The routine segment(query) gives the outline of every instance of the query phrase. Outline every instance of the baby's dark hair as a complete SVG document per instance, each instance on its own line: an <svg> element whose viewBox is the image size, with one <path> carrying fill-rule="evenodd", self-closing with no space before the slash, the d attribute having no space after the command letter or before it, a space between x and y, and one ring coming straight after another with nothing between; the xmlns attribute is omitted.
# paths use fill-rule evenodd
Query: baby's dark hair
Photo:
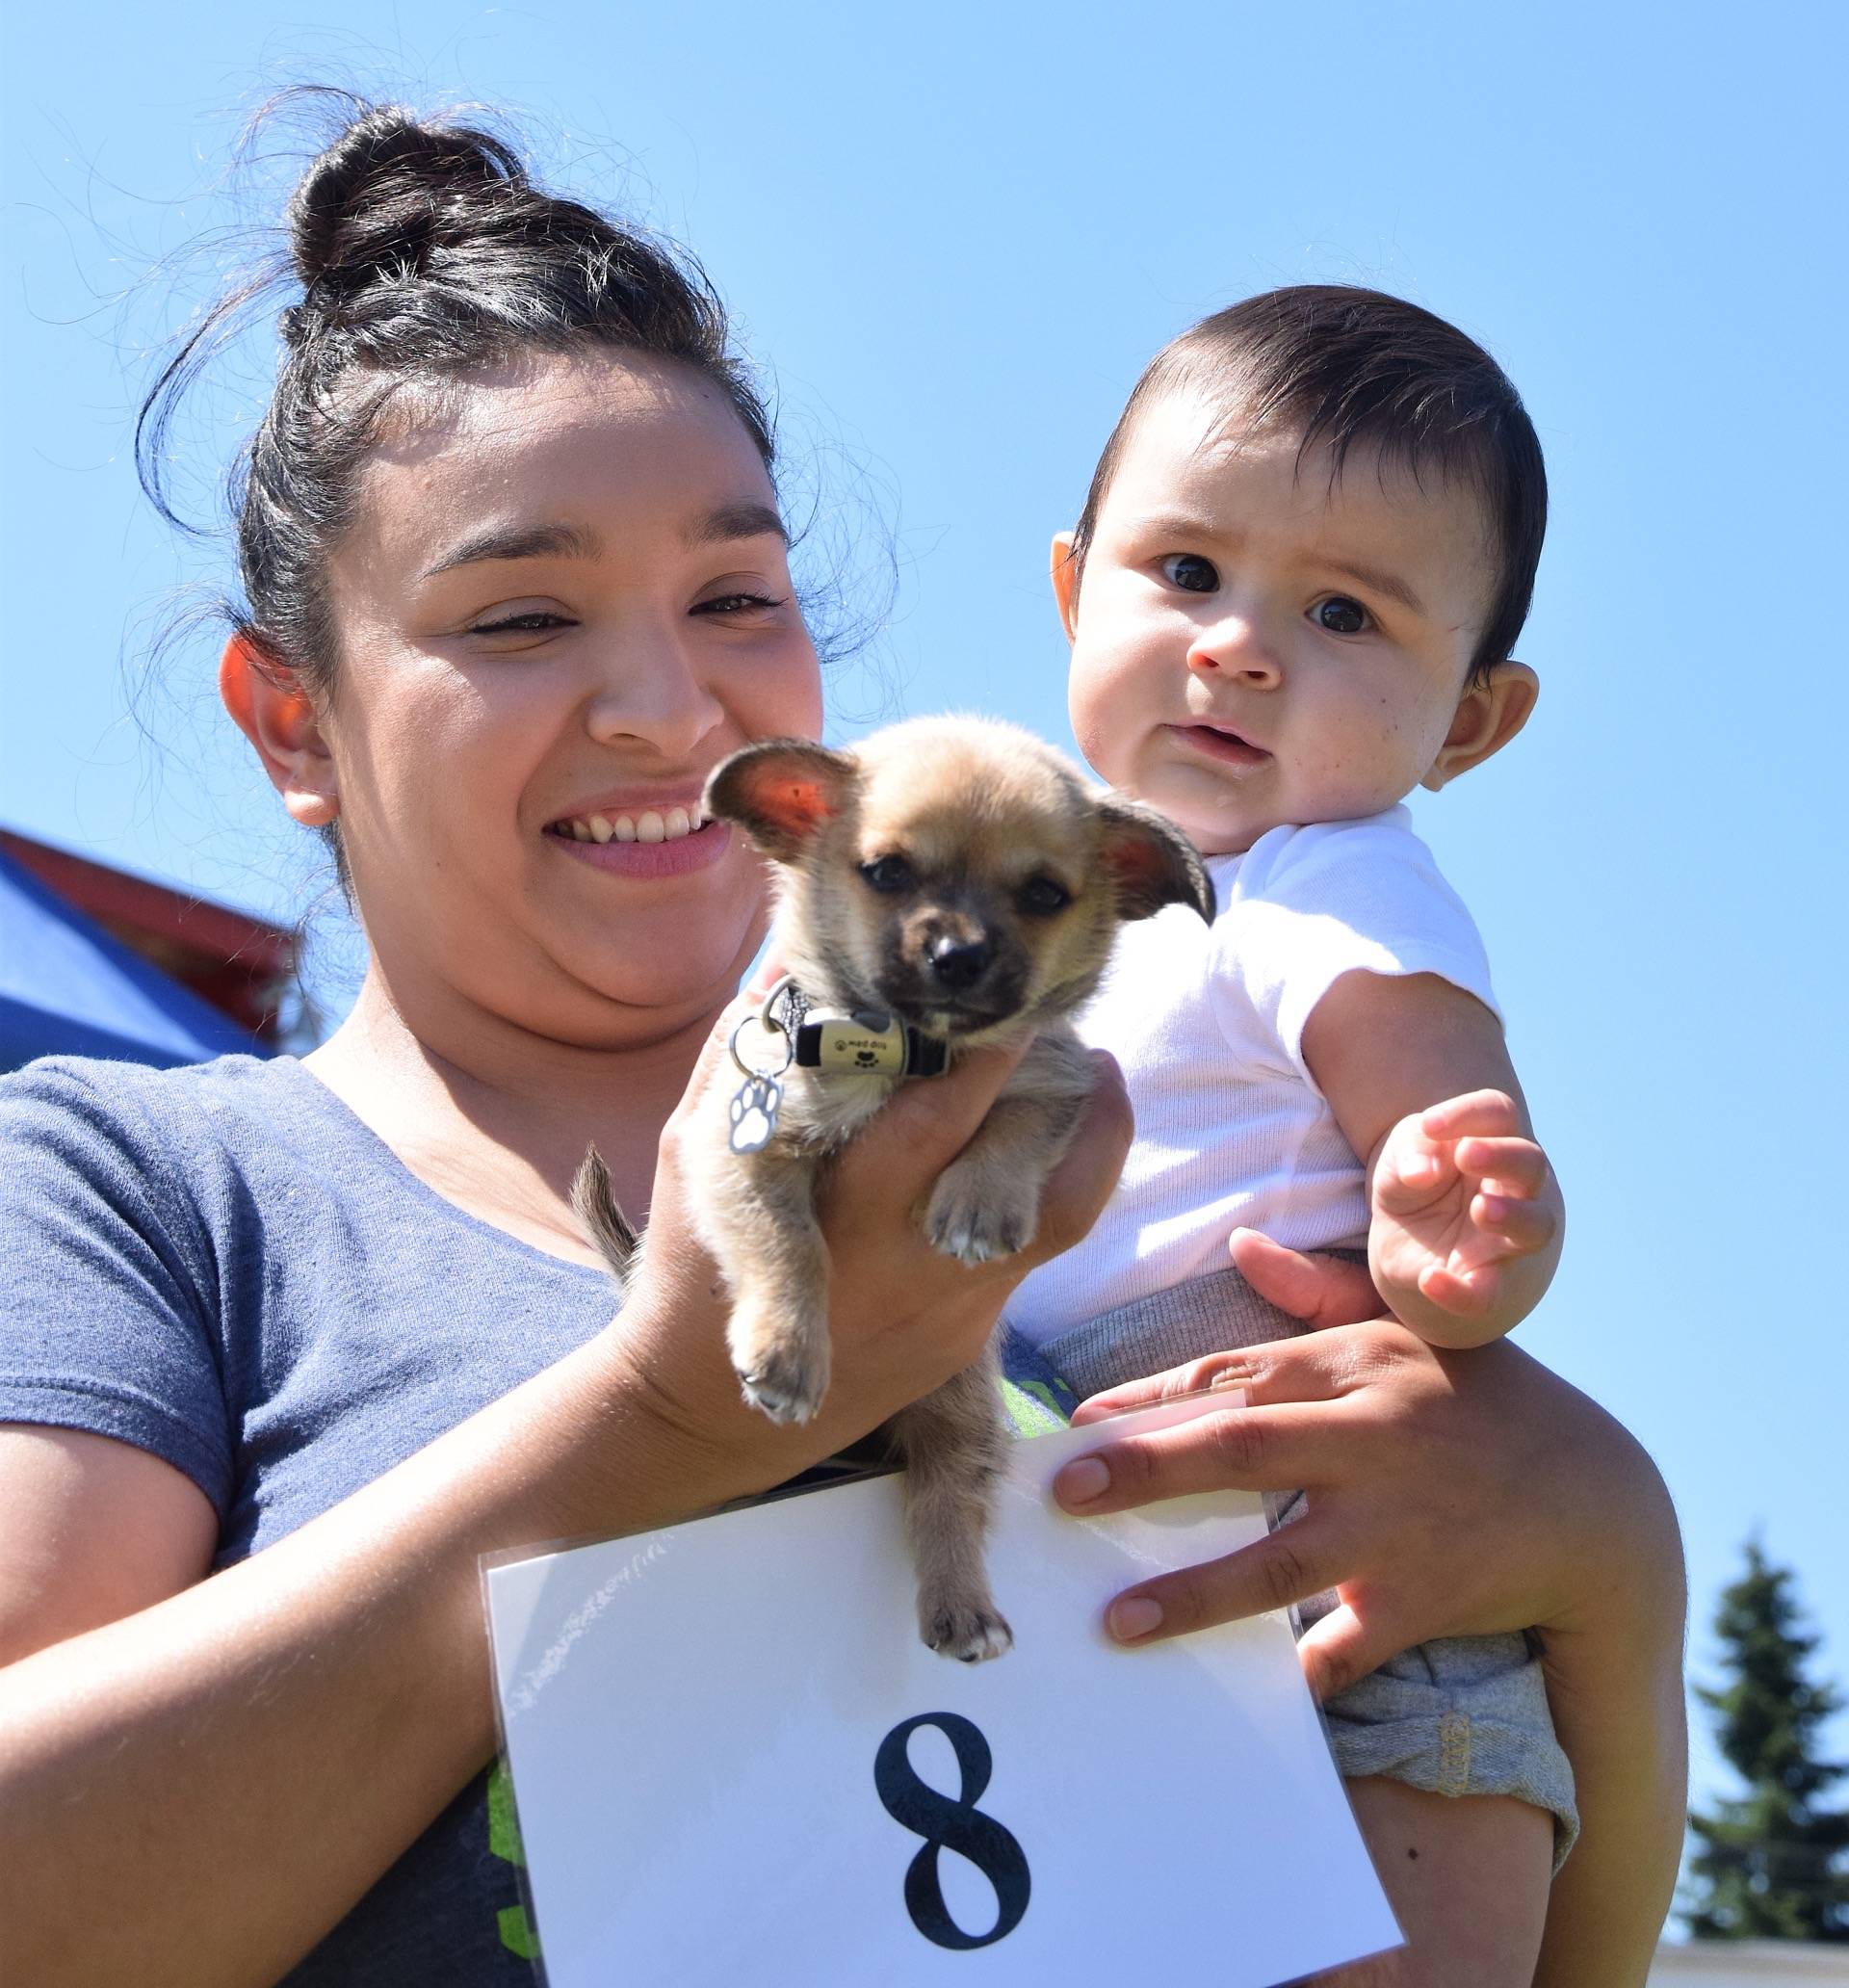
<svg viewBox="0 0 1849 1988"><path fill-rule="evenodd" d="M1378 292L1347 286L1292 286L1253 297L1204 320L1159 352L1138 381L1098 462L1070 552L1079 577L1125 445L1142 409L1180 385L1207 387L1255 426L1287 423L1300 432L1299 458L1315 445L1327 447L1336 477L1357 444L1414 476L1463 480L1474 487L1483 506L1497 566L1487 620L1471 663L1473 680L1509 657L1528 614L1546 525L1547 488L1543 451L1515 387L1488 353L1455 327L1415 304Z"/></svg>
<svg viewBox="0 0 1849 1988"><path fill-rule="evenodd" d="M287 208L288 263L301 295L279 314L282 347L271 406L233 465L230 493L244 597L231 618L265 656L315 691L329 685L335 653L326 585L326 559L352 516L355 480L390 405L406 387L456 380L525 353L561 353L601 347L681 363L722 389L768 468L775 452L767 409L732 348L722 304L692 257L535 185L515 150L500 137L468 124L419 120L408 112L328 92L291 94L335 101L346 126L307 169ZM141 409L136 453L144 489L170 522L164 438L181 397L229 323L270 287L263 278L223 299L170 358Z"/></svg>

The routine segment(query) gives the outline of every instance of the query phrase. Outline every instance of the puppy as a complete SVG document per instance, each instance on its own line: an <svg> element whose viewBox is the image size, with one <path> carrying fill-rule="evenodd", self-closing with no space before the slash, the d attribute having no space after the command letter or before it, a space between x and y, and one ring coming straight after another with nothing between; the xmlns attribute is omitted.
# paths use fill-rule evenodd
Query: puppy
<svg viewBox="0 0 1849 1988"><path fill-rule="evenodd" d="M976 1136L939 1177L919 1216L934 1247L969 1265L1019 1252L1034 1236L1045 1180L1063 1155L1090 1093L1091 1067L1066 1017L1095 990L1120 924L1182 902L1211 920L1213 888L1188 841L1154 811L1093 792L1062 756L1020 729L982 719L929 719L891 727L850 752L782 739L744 747L714 771L704 808L742 828L778 869L778 951L803 1001L873 1033L889 1019L932 1061L978 1045L1032 1040ZM815 1205L822 1164L884 1104L901 1076L851 1061L845 1068L781 1070L774 1113L728 1057L696 1118L708 1145L698 1222L732 1299L727 1347L747 1399L775 1422L803 1423L817 1411L829 1382L828 1258ZM1003 1653L1012 1638L989 1593L983 1559L992 1484L1007 1435L991 1364L985 1360L902 1412L887 1429L906 1472L907 1524L918 1578L920 1633L931 1648L969 1662ZM791 1036L750 1022L740 1033L741 1055L769 1072Z"/></svg>

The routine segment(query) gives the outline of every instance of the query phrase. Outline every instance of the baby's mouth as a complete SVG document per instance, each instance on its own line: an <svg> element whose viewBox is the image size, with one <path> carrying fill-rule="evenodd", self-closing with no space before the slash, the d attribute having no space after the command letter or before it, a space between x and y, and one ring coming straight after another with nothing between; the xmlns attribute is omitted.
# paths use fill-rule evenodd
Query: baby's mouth
<svg viewBox="0 0 1849 1988"><path fill-rule="evenodd" d="M1220 764L1238 769L1255 770L1270 762L1273 754L1253 744L1232 728L1195 722L1187 724L1166 726L1167 730L1187 746Z"/></svg>

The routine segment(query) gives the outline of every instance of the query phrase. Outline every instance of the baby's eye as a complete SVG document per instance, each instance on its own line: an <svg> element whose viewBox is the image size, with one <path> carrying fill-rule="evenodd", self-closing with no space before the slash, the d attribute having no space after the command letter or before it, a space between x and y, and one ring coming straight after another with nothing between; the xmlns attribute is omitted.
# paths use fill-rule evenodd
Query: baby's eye
<svg viewBox="0 0 1849 1988"><path fill-rule="evenodd" d="M1218 573L1211 562L1198 555L1181 554L1169 556L1162 561L1161 569L1164 578L1172 585L1183 590L1204 593L1216 591L1219 582Z"/></svg>
<svg viewBox="0 0 1849 1988"><path fill-rule="evenodd" d="M1317 625L1328 632L1343 635L1352 635L1364 632L1372 622L1367 611L1359 603L1348 597L1329 596L1316 603L1311 611L1312 617Z"/></svg>

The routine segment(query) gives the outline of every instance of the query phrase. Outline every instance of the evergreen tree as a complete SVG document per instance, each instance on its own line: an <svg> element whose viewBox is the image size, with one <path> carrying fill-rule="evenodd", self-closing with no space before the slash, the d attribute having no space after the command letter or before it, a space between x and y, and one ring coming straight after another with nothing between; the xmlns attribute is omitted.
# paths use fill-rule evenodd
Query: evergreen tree
<svg viewBox="0 0 1849 1988"><path fill-rule="evenodd" d="M1757 1539L1747 1545L1747 1574L1724 1592L1715 1623L1731 1681L1722 1689L1699 1689L1698 1695L1715 1713L1720 1749L1746 1785L1746 1795L1689 1817L1695 1844L1688 1867L1693 1904L1686 1914L1690 1933L1700 1939L1763 1938L1849 1943L1849 1812L1821 1805L1822 1796L1849 1768L1818 1758L1819 1728L1842 1703L1834 1688L1808 1683L1804 1668L1821 1640L1801 1631L1791 1571L1767 1564Z"/></svg>

